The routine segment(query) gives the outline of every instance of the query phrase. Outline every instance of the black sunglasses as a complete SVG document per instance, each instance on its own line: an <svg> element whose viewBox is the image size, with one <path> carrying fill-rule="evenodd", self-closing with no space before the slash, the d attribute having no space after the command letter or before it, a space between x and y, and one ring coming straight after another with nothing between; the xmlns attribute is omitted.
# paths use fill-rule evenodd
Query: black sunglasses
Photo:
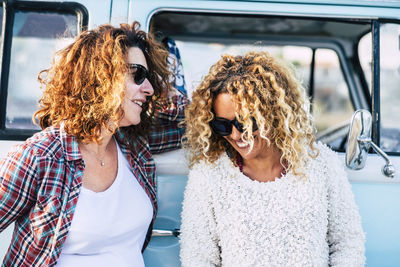
<svg viewBox="0 0 400 267"><path fill-rule="evenodd" d="M243 133L244 131L244 125L237 120L237 118L232 119L234 120L230 120L223 118L219 117L215 117L210 123L210 126L215 133L222 136L227 136L231 134L232 132L232 126L235 126L239 132ZM258 130L258 125L257 127L256 121L254 117L252 117L253 126L252 131L254 132Z"/></svg>
<svg viewBox="0 0 400 267"><path fill-rule="evenodd" d="M128 64L128 67L132 70L134 70L133 74L132 72L134 82L138 85L141 85L147 77L147 79L150 79L150 75L148 71L143 65L139 64Z"/></svg>

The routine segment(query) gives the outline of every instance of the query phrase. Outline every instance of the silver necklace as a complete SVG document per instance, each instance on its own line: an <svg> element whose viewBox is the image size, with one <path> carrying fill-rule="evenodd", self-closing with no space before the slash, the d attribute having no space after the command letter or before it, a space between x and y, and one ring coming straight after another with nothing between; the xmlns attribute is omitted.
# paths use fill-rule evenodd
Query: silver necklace
<svg viewBox="0 0 400 267"><path fill-rule="evenodd" d="M97 154L98 153L94 153L96 152L89 150L86 146L85 148L86 150L94 155L96 159L100 161L100 165L101 167L105 166L105 162L103 157L103 159L98 157Z"/></svg>

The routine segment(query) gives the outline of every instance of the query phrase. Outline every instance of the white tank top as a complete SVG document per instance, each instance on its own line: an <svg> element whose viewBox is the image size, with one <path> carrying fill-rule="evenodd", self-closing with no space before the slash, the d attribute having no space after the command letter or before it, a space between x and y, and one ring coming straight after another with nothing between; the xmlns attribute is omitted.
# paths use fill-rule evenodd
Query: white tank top
<svg viewBox="0 0 400 267"><path fill-rule="evenodd" d="M144 190L140 185L131 171L127 160L123 155L117 144L118 156L118 169L116 178L112 185L104 191L96 193L82 186L78 202L75 209L74 215L68 236L63 246L61 254L57 263L57 267L106 267L144 266L143 258L141 251L151 219L152 219L153 209L151 202Z"/></svg>

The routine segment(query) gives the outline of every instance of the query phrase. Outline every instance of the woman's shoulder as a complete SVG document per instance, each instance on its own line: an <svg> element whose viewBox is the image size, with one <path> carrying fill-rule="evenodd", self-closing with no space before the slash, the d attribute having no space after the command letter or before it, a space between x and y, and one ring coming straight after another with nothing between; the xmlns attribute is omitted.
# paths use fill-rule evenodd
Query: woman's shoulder
<svg viewBox="0 0 400 267"><path fill-rule="evenodd" d="M234 167L229 157L224 153L222 153L215 162L211 162L206 159L199 160L198 162L194 163L192 167L190 168L189 175L193 177L194 175L196 178L203 177L200 179L211 179L208 177L213 177L213 181L216 176L220 176L222 174L226 174L228 171Z"/></svg>
<svg viewBox="0 0 400 267"><path fill-rule="evenodd" d="M60 156L59 155L60 150L63 150L62 132L59 127L52 126L47 128L36 133L25 141L24 142L13 147L10 153L16 152L23 153L30 152L36 155L41 156L52 157L56 158ZM65 139L68 139L67 135Z"/></svg>
<svg viewBox="0 0 400 267"><path fill-rule="evenodd" d="M329 164L330 162L335 161L335 162L339 160L339 156L337 152L332 150L332 149L325 144L321 142L318 142L314 144L314 147L318 150L318 154L315 160L321 163Z"/></svg>
<svg viewBox="0 0 400 267"><path fill-rule="evenodd" d="M47 158L52 160L56 160L62 156L62 150L59 145L57 145L59 137L59 128L50 127L38 132L23 142L12 147L4 158L0 159L0 166L3 168L9 168L10 165L16 165L20 166L36 164L38 158Z"/></svg>
<svg viewBox="0 0 400 267"><path fill-rule="evenodd" d="M339 179L339 177L345 177L346 175L344 171L344 160L339 156L338 152L334 151L325 144L319 142L315 145L319 151L318 155L315 159L313 163L314 168L325 173L327 175L323 175L329 180L333 178L335 179Z"/></svg>
<svg viewBox="0 0 400 267"><path fill-rule="evenodd" d="M334 151L325 144L320 142L318 142L314 144L314 148L316 148L318 152L317 156L314 158L310 157L310 160L308 165L309 169L317 170L325 172L334 170L335 169L340 169L344 166L343 165L337 152L335 151Z"/></svg>
<svg viewBox="0 0 400 267"><path fill-rule="evenodd" d="M227 169L231 167L232 167L232 163L230 159L226 153L222 153L214 162L211 162L206 159L199 160L198 162L194 163L191 169L192 170L204 171L213 172L217 172L221 170Z"/></svg>

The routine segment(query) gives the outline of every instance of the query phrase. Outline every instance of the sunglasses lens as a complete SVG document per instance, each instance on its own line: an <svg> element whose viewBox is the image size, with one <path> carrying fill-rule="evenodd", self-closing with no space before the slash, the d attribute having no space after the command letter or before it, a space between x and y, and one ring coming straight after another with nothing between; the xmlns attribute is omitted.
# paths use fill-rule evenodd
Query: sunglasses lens
<svg viewBox="0 0 400 267"><path fill-rule="evenodd" d="M238 122L236 118L235 118L233 122L232 122L235 127L236 127L239 132L243 133L244 129L244 127L242 123Z"/></svg>
<svg viewBox="0 0 400 267"><path fill-rule="evenodd" d="M222 118L216 118L210 122L210 125L214 132L222 136L227 136L231 134L232 132L232 127L235 126L235 127L239 132L243 133L244 131L244 125L241 123L235 118L234 120L230 121L226 119ZM254 132L258 130L258 127L255 118L252 118L253 126L252 131Z"/></svg>
<svg viewBox="0 0 400 267"><path fill-rule="evenodd" d="M228 121L224 121L215 119L210 123L212 130L213 128L214 132L222 136L226 136L231 134L232 130L232 126L230 122Z"/></svg>
<svg viewBox="0 0 400 267"><path fill-rule="evenodd" d="M256 120L253 116L252 118L253 125L252 129L253 133L254 132L258 130L258 126L256 122Z"/></svg>
<svg viewBox="0 0 400 267"><path fill-rule="evenodd" d="M147 75L146 74L147 70L140 66L139 66L137 67L136 68L136 72L133 73L134 78L134 82L138 85L142 84L146 78Z"/></svg>

